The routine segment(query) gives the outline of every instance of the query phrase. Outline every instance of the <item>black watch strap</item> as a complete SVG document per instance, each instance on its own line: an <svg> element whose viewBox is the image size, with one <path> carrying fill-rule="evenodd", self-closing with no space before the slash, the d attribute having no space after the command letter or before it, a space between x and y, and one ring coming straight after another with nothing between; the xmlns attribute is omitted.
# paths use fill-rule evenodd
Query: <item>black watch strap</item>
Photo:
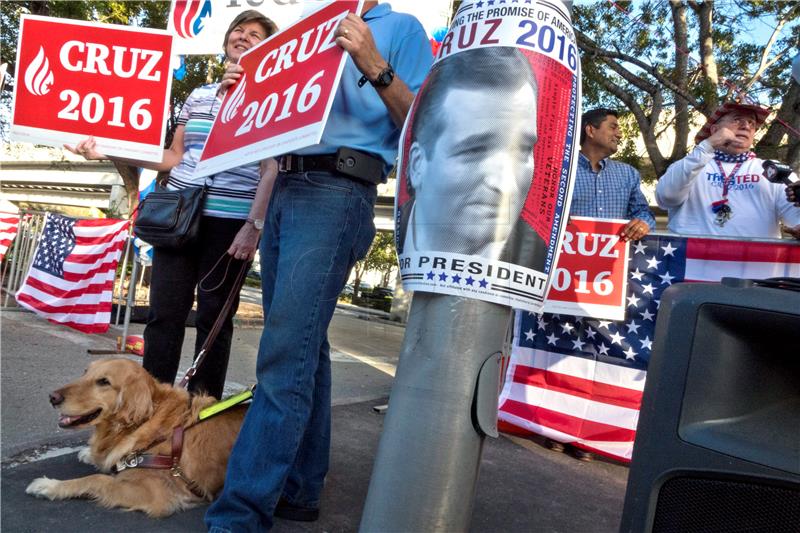
<svg viewBox="0 0 800 533"><path fill-rule="evenodd" d="M358 87L363 87L368 81L372 86L377 88L390 86L395 76L394 68L388 62L386 67L381 71L375 80L369 80L366 75L362 76L358 83Z"/></svg>

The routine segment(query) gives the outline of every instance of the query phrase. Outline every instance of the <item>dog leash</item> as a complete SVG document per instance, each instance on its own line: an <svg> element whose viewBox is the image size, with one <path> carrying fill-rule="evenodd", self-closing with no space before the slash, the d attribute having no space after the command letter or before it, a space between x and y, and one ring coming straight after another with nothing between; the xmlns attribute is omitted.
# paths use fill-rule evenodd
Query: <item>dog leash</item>
<svg viewBox="0 0 800 533"><path fill-rule="evenodd" d="M252 396L252 388L225 402L218 402L225 405L219 408L216 403L200 412L205 414L185 427L180 425L173 428L170 455L145 453L146 451L167 440L167 437L160 437L142 450L133 452L122 458L112 469L114 475L126 469L139 468L169 470L171 475L181 480L192 494L201 499L207 499L207 495L198 484L184 473L180 465L185 431L225 409L249 399L246 395ZM190 381L203 361L209 348L216 338L239 290L246 273L249 262L245 261L241 266L231 290L223 307L198 354L178 385L179 388L187 388ZM190 411L193 398L190 394L189 399L189 407ZM229 259L223 281L227 274L230 263Z"/></svg>
<svg viewBox="0 0 800 533"><path fill-rule="evenodd" d="M215 340L230 310L237 295L241 288L241 284L246 274L249 262L243 261L231 290L225 303L214 324L200 350L195 357L191 365L177 386L180 388L187 388L190 381L194 376L205 358L208 350Z"/></svg>

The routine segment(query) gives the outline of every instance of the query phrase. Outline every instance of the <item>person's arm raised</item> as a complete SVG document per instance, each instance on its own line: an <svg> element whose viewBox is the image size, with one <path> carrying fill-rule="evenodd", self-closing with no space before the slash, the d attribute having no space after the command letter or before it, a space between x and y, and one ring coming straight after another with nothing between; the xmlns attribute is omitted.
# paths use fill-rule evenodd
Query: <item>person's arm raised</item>
<svg viewBox="0 0 800 533"><path fill-rule="evenodd" d="M169 171L180 163L184 153L184 126L181 125L176 128L170 147L164 150L161 162L156 162L136 160L124 158L107 156L96 149L96 140L91 136L79 142L74 146L63 144L64 148L72 153L83 157L88 160L109 160L123 162L132 165L161 172Z"/></svg>
<svg viewBox="0 0 800 533"><path fill-rule="evenodd" d="M372 81L376 80L382 71L389 66L388 61L382 57L376 46L369 26L359 17L351 12L340 24L336 31L336 44L349 53L359 71ZM402 127L414 99L414 95L403 80L395 73L394 79L388 86L376 88L378 94L386 106L393 121L398 128Z"/></svg>

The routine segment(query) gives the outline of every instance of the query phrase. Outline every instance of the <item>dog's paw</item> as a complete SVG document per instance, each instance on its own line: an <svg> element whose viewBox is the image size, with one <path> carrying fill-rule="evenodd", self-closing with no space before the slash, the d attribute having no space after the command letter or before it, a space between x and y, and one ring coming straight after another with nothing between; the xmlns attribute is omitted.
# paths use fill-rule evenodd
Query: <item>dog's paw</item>
<svg viewBox="0 0 800 533"><path fill-rule="evenodd" d="M33 480L26 489L26 493L37 497L50 499L51 500L56 499L57 489L61 481L44 477Z"/></svg>
<svg viewBox="0 0 800 533"><path fill-rule="evenodd" d="M79 462L93 466L97 466L94 460L91 452L91 448L89 446L85 446L80 449L77 456Z"/></svg>

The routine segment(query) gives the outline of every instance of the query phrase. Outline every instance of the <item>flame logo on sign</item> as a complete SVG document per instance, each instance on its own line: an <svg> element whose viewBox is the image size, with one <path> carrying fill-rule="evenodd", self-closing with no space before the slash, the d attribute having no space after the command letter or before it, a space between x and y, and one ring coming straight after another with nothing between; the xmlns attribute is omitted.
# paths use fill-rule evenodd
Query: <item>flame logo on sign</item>
<svg viewBox="0 0 800 533"><path fill-rule="evenodd" d="M245 75L239 82L230 97L221 111L221 122L225 124L234 118L237 114L239 109L245 100L246 76Z"/></svg>
<svg viewBox="0 0 800 533"><path fill-rule="evenodd" d="M212 12L211 0L177 0L175 6L173 17L173 24L175 32L181 37L185 39L189 39L198 35L204 28L204 19L211 16Z"/></svg>
<svg viewBox="0 0 800 533"><path fill-rule="evenodd" d="M45 95L50 91L50 87L54 81L53 71L49 68L49 62L44 52L43 47L40 46L39 52L27 68L24 75L24 82L27 89L30 93L39 96Z"/></svg>

